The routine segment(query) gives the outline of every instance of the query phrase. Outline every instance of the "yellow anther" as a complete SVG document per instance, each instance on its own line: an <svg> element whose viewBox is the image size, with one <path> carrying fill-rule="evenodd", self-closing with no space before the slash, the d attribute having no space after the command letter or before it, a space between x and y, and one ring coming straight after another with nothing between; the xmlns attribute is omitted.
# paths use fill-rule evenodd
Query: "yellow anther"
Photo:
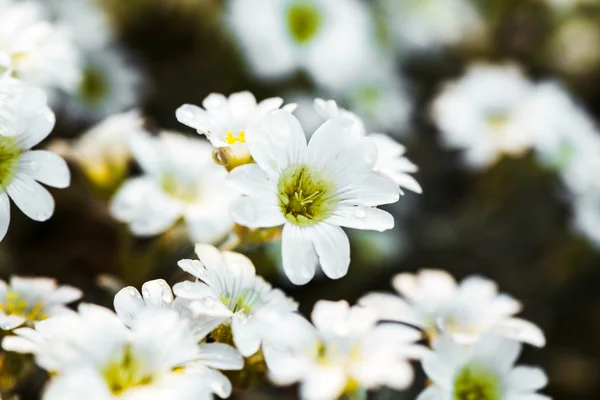
<svg viewBox="0 0 600 400"><path fill-rule="evenodd" d="M225 142L231 145L235 144L236 143L245 143L245 133L242 129L242 131L240 131L238 135L234 135L232 131L228 131L226 136L225 138Z"/></svg>

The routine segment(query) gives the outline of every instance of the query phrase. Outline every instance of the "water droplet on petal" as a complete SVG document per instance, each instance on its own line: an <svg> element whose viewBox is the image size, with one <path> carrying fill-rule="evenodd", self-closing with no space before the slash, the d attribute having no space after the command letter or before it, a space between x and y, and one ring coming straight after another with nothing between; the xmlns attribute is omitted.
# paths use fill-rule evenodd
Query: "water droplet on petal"
<svg viewBox="0 0 600 400"><path fill-rule="evenodd" d="M365 217L367 213L366 212L363 208L359 207L355 210L355 216L358 218L363 218Z"/></svg>
<svg viewBox="0 0 600 400"><path fill-rule="evenodd" d="M208 308L212 308L215 304L215 299L212 297L204 297L206 298L202 298L201 301L204 306Z"/></svg>
<svg viewBox="0 0 600 400"><path fill-rule="evenodd" d="M130 289L129 287L128 294L131 296L135 297L139 297L139 293L135 288L131 287Z"/></svg>

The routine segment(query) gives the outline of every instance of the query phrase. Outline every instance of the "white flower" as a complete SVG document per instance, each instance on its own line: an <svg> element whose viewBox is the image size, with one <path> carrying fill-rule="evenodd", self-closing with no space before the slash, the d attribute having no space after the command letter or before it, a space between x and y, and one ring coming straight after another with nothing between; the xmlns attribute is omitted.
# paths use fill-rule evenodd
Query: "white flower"
<svg viewBox="0 0 600 400"><path fill-rule="evenodd" d="M407 359L417 357L424 353L422 349L414 343L421 338L420 332L403 325L390 323L377 325L377 314L372 310L358 306L350 307L346 301L335 302L319 301L315 306L312 315L313 326L298 316L290 316L282 321L281 328L287 335L287 341L265 347L265 359L269 368L270 377L275 383L283 385L300 382L300 398L308 400L334 400L347 393L386 386L396 389L406 389L413 381L413 370Z"/></svg>
<svg viewBox="0 0 600 400"><path fill-rule="evenodd" d="M406 148L387 135L382 133L372 133L367 136L373 140L377 148L378 156L374 170L384 175L402 187L417 193L422 193L422 189L419 183L408 173L413 173L418 171L418 167L404 156ZM323 118L327 120L340 116L348 118L354 121L351 134L361 137L367 135L363 122L355 114L337 106L335 100L329 100L315 99L315 108Z"/></svg>
<svg viewBox="0 0 600 400"><path fill-rule="evenodd" d="M474 343L482 334L491 331L509 338L541 347L545 345L545 337L540 328L530 322L512 317L523 308L519 302L507 294L499 293L496 283L481 277L472 276L465 279L458 285L452 276L442 270L422 270L416 275L402 273L395 276L392 281L393 286L403 297L382 293L371 293L359 300L359 304L378 310L381 319L407 323L423 329L431 339L435 339L441 332L447 332L457 341L464 344Z"/></svg>
<svg viewBox="0 0 600 400"><path fill-rule="evenodd" d="M169 132L162 132L159 137L152 137L148 134L142 133L133 136L131 142L131 151L145 173L140 177L132 178L125 182L112 201L111 212L116 219L129 223L132 233L143 236L156 235L169 229L182 216L187 224L190 238L197 242L211 242L223 238L234 225L229 215L229 205L237 195L225 185L226 170L212 161L212 147L204 141Z"/></svg>
<svg viewBox="0 0 600 400"><path fill-rule="evenodd" d="M257 103L255 98L249 91L232 93L228 98L220 94L213 93L206 97L202 104L203 108L194 105L186 104L180 107L176 112L177 119L182 123L195 129L201 134L206 135L216 149L227 149L219 153L220 163L231 168L251 162L251 158L245 140L245 136L248 130L259 125L263 119L270 111L278 109L283 103L283 99L277 97L269 98ZM288 104L283 108L291 112L296 108L296 104Z"/></svg>
<svg viewBox="0 0 600 400"><path fill-rule="evenodd" d="M255 274L255 269L251 261L242 254L230 252L220 252L214 246L200 244L195 247L200 260L181 260L178 266L203 282L182 282L175 285L173 291L181 298L191 300L189 307L195 315L203 315L229 327L236 347L243 356L251 356L259 350L264 326L281 315L297 311L297 304L278 289L273 289L271 285Z"/></svg>
<svg viewBox="0 0 600 400"><path fill-rule="evenodd" d="M370 66L376 44L372 19L368 5L358 0L347 0L342 3L334 1L322 0L255 0L251 2L243 0L230 0L227 9L226 22L240 45L253 72L260 78L280 79L288 77L299 69L305 70L317 83L332 87L343 87L362 73L364 69Z"/></svg>
<svg viewBox="0 0 600 400"><path fill-rule="evenodd" d="M573 204L574 214L572 222L574 230L585 236L589 240L593 243L596 248L600 248L600 194L597 192L591 192L587 194L577 196L572 200Z"/></svg>
<svg viewBox="0 0 600 400"><path fill-rule="evenodd" d="M475 6L469 0L446 0L442 1L432 0L382 0L378 2L382 7L384 19L394 38L400 51L408 49L420 51L427 50L435 50L442 46L459 44L460 42L479 38L484 33L484 25L481 17Z"/></svg>
<svg viewBox="0 0 600 400"><path fill-rule="evenodd" d="M95 400L124 399L212 399L211 392L226 398L231 392L231 384L217 369L242 369L243 361L233 348L222 344L198 344L187 320L183 319L173 310L148 310L137 317L130 331L111 310L91 304L81 304L78 314L62 317L47 321L54 325L46 329L43 323L39 323L45 340L40 341L35 354L37 364L54 375L42 396L44 400L90 398Z"/></svg>
<svg viewBox="0 0 600 400"><path fill-rule="evenodd" d="M346 275L350 262L350 250L348 238L340 226L353 228L384 231L393 227L394 221L392 215L374 206L396 202L401 192L395 183L373 171L377 158L377 148L370 138L354 138L350 133L352 121L342 117L327 121L314 133L308 145L300 124L294 116L282 109L271 113L263 122L260 129L249 131L246 136L251 155L257 164L251 164L238 167L229 174L228 180L246 196L234 201L231 209L234 220L240 224L251 228L284 226L282 236L282 255L284 271L294 284L305 284L313 278L318 260L326 275L334 280Z"/></svg>
<svg viewBox="0 0 600 400"><path fill-rule="evenodd" d="M20 2L12 0L0 0L0 54L10 57L10 70L16 77L33 84L48 87L54 87L69 91L73 90L77 84L81 75L80 56L70 37L64 32L54 26L44 18L44 11L40 5L31 1Z"/></svg>
<svg viewBox="0 0 600 400"><path fill-rule="evenodd" d="M527 366L514 366L521 350L521 345L517 342L502 337L487 335L471 347L467 349L452 340L450 336L442 336L434 346L436 351L423 359L423 368L434 384L421 393L416 400L442 400L465 399L473 398L491 400L551 400L546 396L535 392L546 386L548 380L544 372L540 368Z"/></svg>
<svg viewBox="0 0 600 400"><path fill-rule="evenodd" d="M523 107L529 99L534 87L515 66L495 66L473 65L459 81L448 85L433 102L433 118L441 132L443 141L447 147L464 149L464 157L467 165L478 168L492 164L503 154L522 155L530 146L530 139L525 122L527 116L523 111Z"/></svg>
<svg viewBox="0 0 600 400"><path fill-rule="evenodd" d="M27 323L33 323L68 311L65 304L78 300L82 294L78 289L65 285L57 286L56 280L48 278L28 278L12 276L8 285L5 281L0 280L0 330L11 330Z"/></svg>
<svg viewBox="0 0 600 400"><path fill-rule="evenodd" d="M70 182L70 173L64 160L54 153L43 150L29 150L47 136L54 126L55 116L46 105L46 96L38 89L29 88L19 81L11 78L0 79L0 108L2 112L0 121L0 145L0 241L4 237L8 229L10 218L10 197L21 211L33 220L42 221L48 220L54 212L54 201L51 195L40 183L59 188L66 188ZM4 104L7 104L7 113L4 115Z"/></svg>

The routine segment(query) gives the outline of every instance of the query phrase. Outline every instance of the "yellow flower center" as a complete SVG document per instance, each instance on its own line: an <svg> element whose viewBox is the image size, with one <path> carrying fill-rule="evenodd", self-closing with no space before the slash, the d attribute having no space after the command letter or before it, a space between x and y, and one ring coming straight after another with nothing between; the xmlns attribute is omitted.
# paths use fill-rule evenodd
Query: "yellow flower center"
<svg viewBox="0 0 600 400"><path fill-rule="evenodd" d="M36 321L40 321L47 318L47 316L44 312L44 304L40 301L30 304L25 300L25 298L15 291L10 290L5 293L4 300L0 302L0 310L7 315L22 317L32 322Z"/></svg>
<svg viewBox="0 0 600 400"><path fill-rule="evenodd" d="M466 364L458 373L455 377L454 382L453 400L498 400L503 399L500 379L496 373L488 368L483 366L472 364Z"/></svg>
<svg viewBox="0 0 600 400"><path fill-rule="evenodd" d="M299 44L304 45L308 43L316 37L320 31L323 25L323 18L317 6L307 1L299 1L290 5L287 10L287 22L290 33L293 39Z"/></svg>
<svg viewBox="0 0 600 400"><path fill-rule="evenodd" d="M230 145L232 145L236 143L245 143L245 133L242 129L236 136L232 131L228 131L227 134L225 138L225 142Z"/></svg>
<svg viewBox="0 0 600 400"><path fill-rule="evenodd" d="M153 381L153 376L144 371L143 364L133 356L131 346L127 345L123 350L123 353L117 358L109 363L103 370L103 376L108 387L113 395L119 395L127 390L135 387L147 385Z"/></svg>
<svg viewBox="0 0 600 400"><path fill-rule="evenodd" d="M17 145L15 137L8 137L0 136L0 190L6 190L7 187L12 181L16 175L18 168L19 158L21 151Z"/></svg>
<svg viewBox="0 0 600 400"><path fill-rule="evenodd" d="M198 200L198 192L194 185L187 184L183 182L172 174L168 173L163 174L160 184L162 188L166 194L175 199L187 203L192 203Z"/></svg>

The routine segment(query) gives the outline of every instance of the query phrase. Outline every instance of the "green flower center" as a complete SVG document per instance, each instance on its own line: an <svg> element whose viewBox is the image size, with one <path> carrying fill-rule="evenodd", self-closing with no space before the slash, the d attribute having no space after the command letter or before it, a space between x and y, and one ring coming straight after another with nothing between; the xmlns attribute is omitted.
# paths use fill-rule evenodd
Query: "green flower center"
<svg viewBox="0 0 600 400"><path fill-rule="evenodd" d="M19 157L21 152L16 143L16 139L13 137L8 137L0 136L0 190L5 190L15 177L18 170Z"/></svg>
<svg viewBox="0 0 600 400"><path fill-rule="evenodd" d="M108 84L106 74L100 69L93 66L89 66L83 70L83 75L79 87L79 92L83 100L91 104L98 104L105 100L108 94Z"/></svg>
<svg viewBox="0 0 600 400"><path fill-rule="evenodd" d="M334 212L339 200L335 188L335 183L321 172L310 168L308 165L292 165L286 168L282 173L279 179L278 186L278 197L280 201L280 207L287 221L301 227L313 225L326 219Z"/></svg>
<svg viewBox="0 0 600 400"><path fill-rule="evenodd" d="M38 301L33 304L29 304L25 299L25 298L15 291L8 290L0 303L0 310L7 315L18 316L26 319L31 322L44 320L48 317L44 312L44 304Z"/></svg>
<svg viewBox="0 0 600 400"><path fill-rule="evenodd" d="M503 396L500 379L496 373L485 367L477 365L469 364L461 369L455 377L454 382L454 400L501 400Z"/></svg>
<svg viewBox="0 0 600 400"><path fill-rule="evenodd" d="M142 363L133 356L131 346L127 345L124 349L122 355L108 364L104 369L103 374L106 384L113 395L119 395L127 390L135 387L147 385L152 382L153 377L145 371Z"/></svg>
<svg viewBox="0 0 600 400"><path fill-rule="evenodd" d="M287 24L292 38L298 43L304 45L308 43L315 38L321 29L323 24L322 16L317 6L309 2L304 1L302 2L296 2L290 5L287 10Z"/></svg>

